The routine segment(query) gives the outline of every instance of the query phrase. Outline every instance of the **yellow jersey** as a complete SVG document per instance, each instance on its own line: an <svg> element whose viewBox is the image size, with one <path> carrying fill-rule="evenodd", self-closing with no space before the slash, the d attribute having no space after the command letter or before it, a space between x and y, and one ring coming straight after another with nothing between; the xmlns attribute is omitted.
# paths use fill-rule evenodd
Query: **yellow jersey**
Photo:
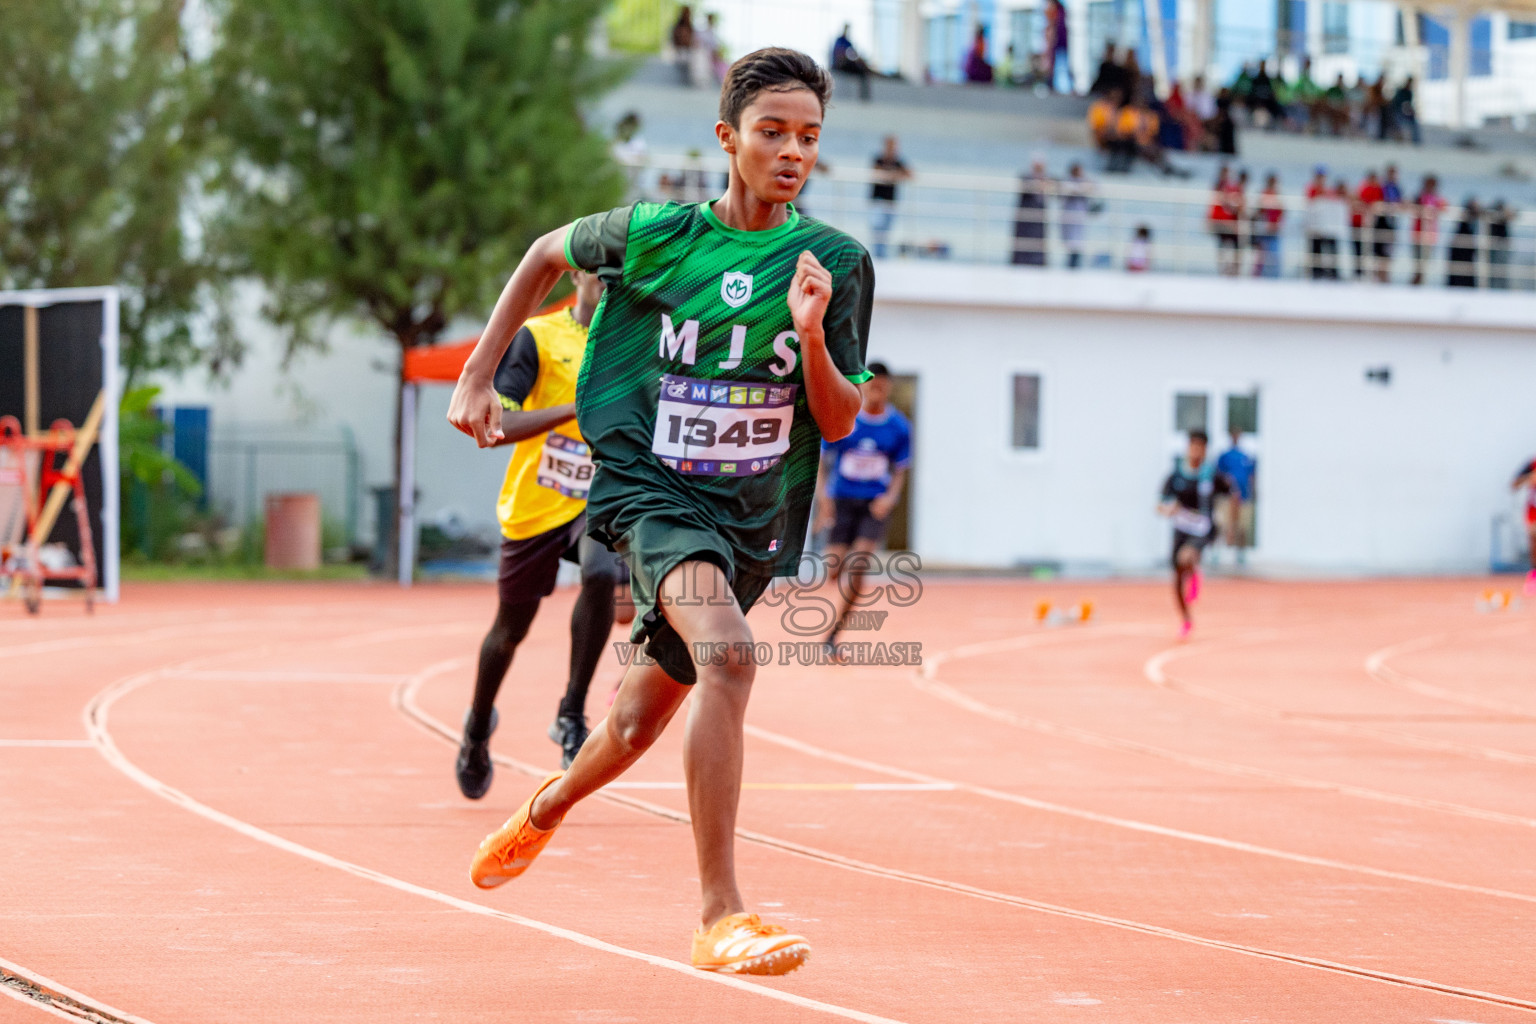
<svg viewBox="0 0 1536 1024"><path fill-rule="evenodd" d="M510 540L526 539L568 523L584 511L594 464L574 418L548 431L515 443L497 502L497 515L503 535ZM587 343L588 329L575 320L570 309L532 318L519 330L497 369L494 383L504 409L529 411L574 403L577 379Z"/></svg>

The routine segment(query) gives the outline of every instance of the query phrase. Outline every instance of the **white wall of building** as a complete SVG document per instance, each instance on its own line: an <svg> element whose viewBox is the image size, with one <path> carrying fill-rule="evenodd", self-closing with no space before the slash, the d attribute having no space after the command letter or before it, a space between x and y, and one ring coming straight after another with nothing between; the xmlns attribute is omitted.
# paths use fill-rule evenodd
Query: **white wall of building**
<svg viewBox="0 0 1536 1024"><path fill-rule="evenodd" d="M1529 395L1536 372L1536 300L1524 296L1412 291L1406 288L1156 277L892 263L881 267L871 355L919 378L913 482L913 547L932 563L984 566L1056 561L1071 570L1143 571L1166 560L1168 529L1152 510L1178 440L1172 429L1175 392L1205 390L1213 395L1212 433L1222 429L1225 394L1259 391L1260 545L1253 564L1279 572L1437 572L1482 570L1488 565L1491 516L1512 509L1506 481L1536 446L1536 404ZM1010 448L1011 376L1018 371L1042 375L1041 449L1021 453ZM1390 366L1391 385L1369 383L1365 370Z"/></svg>
<svg viewBox="0 0 1536 1024"><path fill-rule="evenodd" d="M911 545L931 564L996 567L1053 561L1069 571L1147 572L1166 560L1167 526L1153 511L1162 478L1181 442L1172 429L1175 392L1210 393L1215 452L1223 449L1225 395L1259 392L1260 544L1252 563L1262 571L1329 573L1477 572L1488 566L1491 517L1514 508L1506 482L1536 448L1536 296L1244 279L1201 279L893 261L881 264L870 355L918 378ZM389 482L396 356L385 339L361 326L333 330L328 349L281 366L279 336L256 317L254 303L241 320L252 354L230 384L210 387L199 375L168 383L167 404L210 404L215 432L235 424L280 424L321 435L347 426L358 440L365 487ZM479 450L445 423L448 387L423 387L416 431L421 520L453 518L490 539L496 534L494 507L507 452ZM1042 376L1041 448L1030 453L1011 449L1011 377L1020 371ZM1390 367L1389 386L1367 382L1366 369ZM364 504L364 537L371 536L372 509Z"/></svg>

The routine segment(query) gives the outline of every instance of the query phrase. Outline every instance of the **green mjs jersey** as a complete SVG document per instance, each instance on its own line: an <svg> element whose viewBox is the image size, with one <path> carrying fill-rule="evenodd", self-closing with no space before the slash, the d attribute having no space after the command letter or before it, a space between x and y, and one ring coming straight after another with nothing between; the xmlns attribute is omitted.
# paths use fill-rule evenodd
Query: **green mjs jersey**
<svg viewBox="0 0 1536 1024"><path fill-rule="evenodd" d="M599 274L607 289L592 322L576 395L577 420L598 467L588 497L588 532L611 545L648 512L671 512L717 531L735 550L738 563L780 574L793 574L798 564L815 486L821 436L807 404L798 339L786 299L800 254L809 250L832 275L833 293L822 320L826 347L837 369L856 384L868 379L865 356L873 300L873 271L869 255L856 240L789 207L786 223L766 231L741 231L722 224L708 204L639 204L580 219L567 231L566 256L572 266Z"/></svg>

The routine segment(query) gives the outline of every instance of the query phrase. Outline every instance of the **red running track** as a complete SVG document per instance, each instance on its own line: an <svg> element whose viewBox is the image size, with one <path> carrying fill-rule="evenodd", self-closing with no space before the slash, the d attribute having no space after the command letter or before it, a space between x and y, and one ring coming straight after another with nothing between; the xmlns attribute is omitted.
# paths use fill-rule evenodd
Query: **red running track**
<svg viewBox="0 0 1536 1024"><path fill-rule="evenodd" d="M1528 610L1476 613L1487 580L1281 584L1211 580L1194 642L1177 644L1166 586L931 579L916 605L895 609L872 639L921 643L923 667L764 667L753 695L739 860L748 902L812 940L811 963L786 979L719 979L685 966L698 899L676 727L618 786L579 807L533 871L489 894L467 883L469 854L558 755L544 735L563 683L570 592L557 593L535 626L502 693L498 780L483 803L462 800L452 780L453 734L469 695L471 661L495 599L485 586L138 585L92 619L59 604L34 621L0 607L0 1021L625 1021L1087 1021L1148 1022L1536 1021L1536 621ZM1090 625L1052 629L1035 624L1036 601L1086 598L1097 606ZM761 640L787 638L775 609L750 617ZM620 672L615 658L598 671L593 718Z"/></svg>

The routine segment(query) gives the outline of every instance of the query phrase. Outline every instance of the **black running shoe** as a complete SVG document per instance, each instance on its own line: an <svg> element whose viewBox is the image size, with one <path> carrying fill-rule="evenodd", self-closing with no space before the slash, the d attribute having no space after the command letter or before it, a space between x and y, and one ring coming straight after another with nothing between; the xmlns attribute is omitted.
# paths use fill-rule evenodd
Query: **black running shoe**
<svg viewBox="0 0 1536 1024"><path fill-rule="evenodd" d="M562 714L552 723L547 732L550 739L562 748L562 769L568 769L588 737L590 732L584 716L575 716Z"/></svg>
<svg viewBox="0 0 1536 1024"><path fill-rule="evenodd" d="M476 800L482 798L490 787L493 776L493 765L487 742L499 723L499 713L493 708L488 726L482 730L472 721L473 711L466 712L463 736L456 763L456 774L459 787L465 797Z"/></svg>

